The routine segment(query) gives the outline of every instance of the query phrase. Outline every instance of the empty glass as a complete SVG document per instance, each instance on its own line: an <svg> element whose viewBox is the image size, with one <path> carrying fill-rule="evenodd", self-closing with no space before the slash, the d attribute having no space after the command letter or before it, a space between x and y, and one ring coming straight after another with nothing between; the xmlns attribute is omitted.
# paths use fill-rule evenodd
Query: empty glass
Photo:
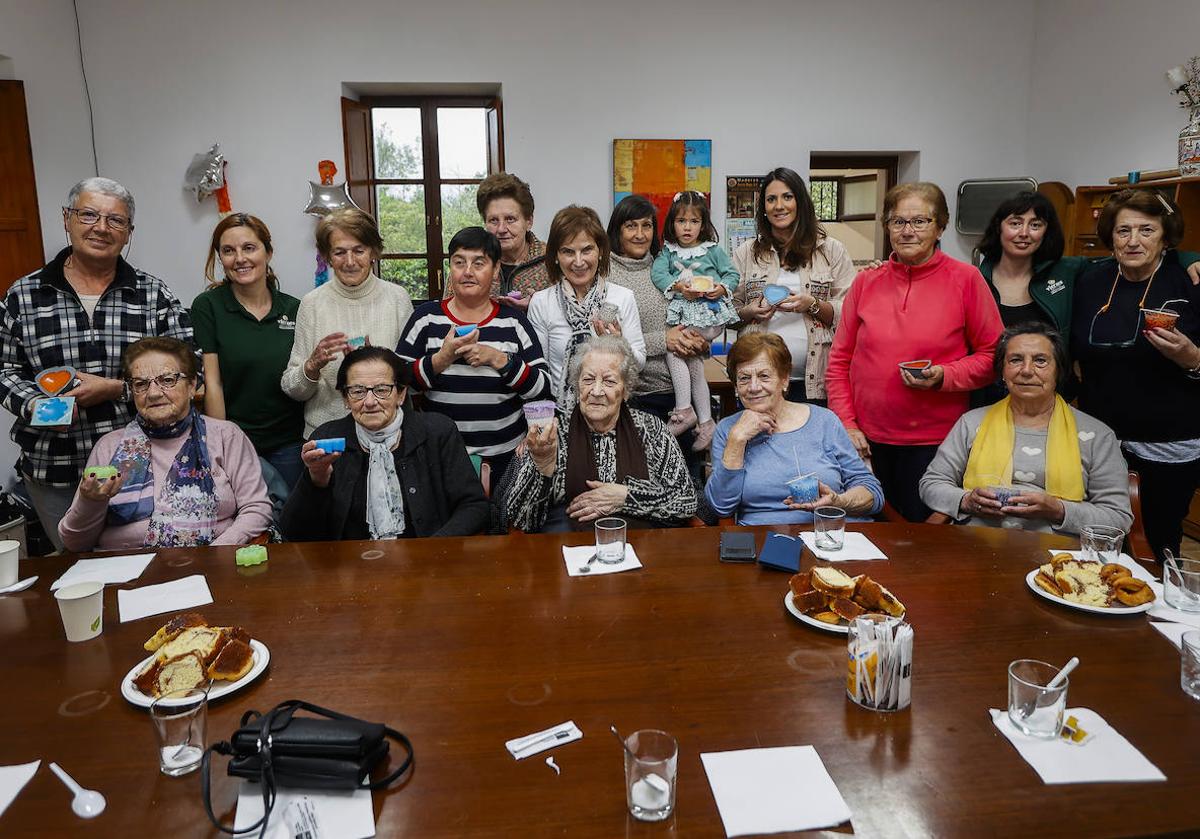
<svg viewBox="0 0 1200 839"><path fill-rule="evenodd" d="M159 697L151 704L149 712L157 734L160 769L166 776L177 777L188 773L199 767L205 747L208 688L207 684L202 687L172 692Z"/></svg>
<svg viewBox="0 0 1200 839"><path fill-rule="evenodd" d="M1060 668L1038 660L1015 660L1008 666L1008 716L1013 725L1028 736L1045 739L1051 739L1057 736L1061 729L1065 710L1069 678L1064 678L1059 686L1052 688L1045 687L1056 675Z"/></svg>
<svg viewBox="0 0 1200 839"><path fill-rule="evenodd" d="M1200 561L1192 559L1169 557L1164 561L1163 582L1163 597L1167 605L1183 611L1200 612Z"/></svg>
<svg viewBox="0 0 1200 839"><path fill-rule="evenodd" d="M596 559L603 564L617 564L624 561L627 523L622 518L599 518L595 523Z"/></svg>
<svg viewBox="0 0 1200 839"><path fill-rule="evenodd" d="M674 809L676 793L676 778L678 747L675 738L665 732L657 730L640 730L632 733L625 740L625 772L628 808L633 817L642 821L660 821L666 819Z"/></svg>
<svg viewBox="0 0 1200 839"><path fill-rule="evenodd" d="M1124 531L1118 528L1100 525L1086 525L1080 529L1081 546L1085 560L1106 563L1115 563L1120 555L1125 535Z"/></svg>
<svg viewBox="0 0 1200 839"><path fill-rule="evenodd" d="M818 549L828 551L837 551L842 549L844 543L846 514L843 509L834 507L818 507L814 514L814 522L815 544Z"/></svg>
<svg viewBox="0 0 1200 839"><path fill-rule="evenodd" d="M1193 630L1184 633L1181 639L1181 685L1184 691L1193 699L1200 700L1200 630Z"/></svg>

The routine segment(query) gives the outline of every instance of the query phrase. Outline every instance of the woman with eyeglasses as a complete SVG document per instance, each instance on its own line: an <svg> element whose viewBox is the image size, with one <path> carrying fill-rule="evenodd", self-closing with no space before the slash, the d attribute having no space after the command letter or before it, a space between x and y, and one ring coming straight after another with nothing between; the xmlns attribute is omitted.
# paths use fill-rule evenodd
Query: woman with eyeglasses
<svg viewBox="0 0 1200 839"><path fill-rule="evenodd" d="M1115 192L1097 219L1097 235L1114 256L1096 264L1082 276L1076 287L1072 331L1072 353L1081 370L1080 407L1112 427L1122 444L1129 468L1139 473L1147 539L1158 557L1180 550L1182 527L1200 477L1200 326L1200 291L1191 281L1175 250L1184 234L1184 218L1175 203L1152 190L1128 189Z"/></svg>
<svg viewBox="0 0 1200 839"><path fill-rule="evenodd" d="M919 481L951 428L968 407L969 393L991 381L994 347L1003 327L996 304L977 268L947 256L938 245L950 217L943 190L929 182L899 184L886 193L882 218L894 252L885 264L859 273L844 301L826 376L830 408L840 417L861 457L868 458L890 504L908 521L924 521L931 512L919 495Z"/></svg>
<svg viewBox="0 0 1200 839"><path fill-rule="evenodd" d="M131 344L124 353L123 368L136 410L135 419L125 427L105 434L91 451L73 502L57 528L67 551L122 550L146 546L171 547L244 544L263 533L271 522L271 506L253 444L235 423L200 415L193 405L197 381L196 357L188 344L170 337L148 337ZM117 469L116 475L92 475L92 467Z"/></svg>
<svg viewBox="0 0 1200 839"><path fill-rule="evenodd" d="M306 469L284 507L280 526L286 538L296 541L365 540L482 534L489 522L489 505L455 422L444 414L405 412L402 407L413 368L389 349L371 346L351 351L337 368L336 387L350 416L321 425L301 450Z"/></svg>
<svg viewBox="0 0 1200 839"><path fill-rule="evenodd" d="M384 281L372 269L385 247L375 220L357 208L343 208L322 217L315 234L317 250L333 270L329 281L306 294L300 302L292 351L281 379L282 390L294 400L304 403L305 437L309 437L318 425L347 416L345 403L335 386L338 361L352 350L367 345L395 348L414 307L406 290L398 284Z"/></svg>
<svg viewBox="0 0 1200 839"><path fill-rule="evenodd" d="M994 363L995 375L1005 384L1008 395L994 405L970 410L955 423L920 482L921 497L932 509L957 522L975 525L1078 534L1084 525L1107 525L1127 531L1133 521L1128 494L1127 469L1116 437L1108 425L1068 405L1058 393L1066 378L1067 356L1064 340L1051 326L1033 321L1006 329L998 342Z"/></svg>

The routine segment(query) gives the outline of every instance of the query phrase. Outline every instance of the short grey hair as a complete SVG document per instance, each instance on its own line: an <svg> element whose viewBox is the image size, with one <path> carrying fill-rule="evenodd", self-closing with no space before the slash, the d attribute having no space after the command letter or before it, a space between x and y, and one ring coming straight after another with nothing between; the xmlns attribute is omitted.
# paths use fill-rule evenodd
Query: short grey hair
<svg viewBox="0 0 1200 839"><path fill-rule="evenodd" d="M638 383L638 364L631 346L622 335L593 335L579 346L572 356L569 364L567 381L577 390L582 366L585 357L592 353L601 353L619 356L621 360L619 371L624 383L626 400L632 396Z"/></svg>
<svg viewBox="0 0 1200 839"><path fill-rule="evenodd" d="M80 195L85 192L96 193L113 197L123 202L126 206L131 224L135 214L135 202L133 196L129 190L119 183L111 179L102 177L89 177L80 181L72 187L68 195L67 208L74 208Z"/></svg>

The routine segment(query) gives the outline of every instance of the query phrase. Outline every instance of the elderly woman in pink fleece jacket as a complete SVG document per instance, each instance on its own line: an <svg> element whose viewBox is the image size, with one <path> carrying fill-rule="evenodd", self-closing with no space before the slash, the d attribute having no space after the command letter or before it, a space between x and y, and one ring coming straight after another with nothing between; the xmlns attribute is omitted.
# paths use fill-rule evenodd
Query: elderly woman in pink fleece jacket
<svg viewBox="0 0 1200 839"><path fill-rule="evenodd" d="M977 268L943 254L937 244L950 219L945 196L936 184L919 182L896 185L885 196L883 217L894 253L883 266L860 273L846 295L826 374L829 407L839 416L861 456L868 458L890 504L910 521L923 521L931 512L919 496L919 481L952 426L969 407L969 392L991 381L993 352L1003 327L996 303ZM922 370L916 365L899 365L919 361L928 362Z"/></svg>

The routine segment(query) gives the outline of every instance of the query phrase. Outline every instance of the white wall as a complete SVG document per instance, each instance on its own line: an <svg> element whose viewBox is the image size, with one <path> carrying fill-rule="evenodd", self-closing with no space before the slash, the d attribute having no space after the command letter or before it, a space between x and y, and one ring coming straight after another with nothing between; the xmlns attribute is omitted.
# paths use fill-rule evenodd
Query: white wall
<svg viewBox="0 0 1200 839"><path fill-rule="evenodd" d="M1146 0L1137 4L1119 0L1042 0L1037 5L1027 148L1028 173L1038 180L1060 180L1071 186L1106 183L1107 179L1132 170L1174 168L1177 164L1177 135L1187 120L1164 78L1166 70L1200 53L1200 4L1194 0Z"/></svg>

